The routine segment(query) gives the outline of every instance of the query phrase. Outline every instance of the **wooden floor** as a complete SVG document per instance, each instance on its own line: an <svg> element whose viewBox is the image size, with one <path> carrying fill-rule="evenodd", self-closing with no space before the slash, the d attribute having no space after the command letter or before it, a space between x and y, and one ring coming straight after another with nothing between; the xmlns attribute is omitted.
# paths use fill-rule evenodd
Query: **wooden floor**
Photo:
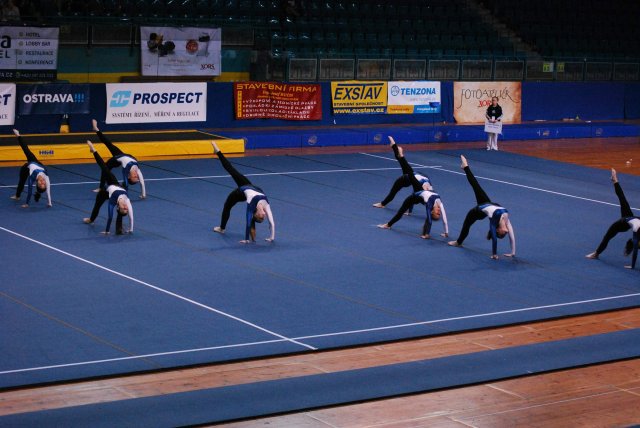
<svg viewBox="0 0 640 428"><path fill-rule="evenodd" d="M384 427L388 428L417 427L617 427L640 424L640 358L474 386L335 407L227 424L231 427ZM0 393L0 415L165 394L207 388L383 365L563 339L640 327L640 308L472 332L371 346L170 371L153 374L124 376L101 380L11 390ZM636 138L561 140L538 142L500 142L501 150L607 169L614 166L619 172L640 175L640 141ZM246 155L333 152L372 151L368 148L326 148L285 150L253 151ZM483 147L483 143L410 145L406 150L424 150Z"/></svg>

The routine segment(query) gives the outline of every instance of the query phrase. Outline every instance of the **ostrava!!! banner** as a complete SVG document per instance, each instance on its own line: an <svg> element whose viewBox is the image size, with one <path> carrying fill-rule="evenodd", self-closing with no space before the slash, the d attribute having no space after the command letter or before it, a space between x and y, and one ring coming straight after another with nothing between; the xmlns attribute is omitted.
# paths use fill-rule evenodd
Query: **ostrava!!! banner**
<svg viewBox="0 0 640 428"><path fill-rule="evenodd" d="M243 83L234 83L235 119L250 119L265 118L289 120L322 120L321 86L317 84L289 84L270 82L241 82Z"/></svg>
<svg viewBox="0 0 640 428"><path fill-rule="evenodd" d="M334 114L384 114L387 110L387 81L341 81L339 82L331 82L332 104Z"/></svg>
<svg viewBox="0 0 640 428"><path fill-rule="evenodd" d="M18 115L45 114L86 114L90 113L90 86L87 84L36 84L32 85L18 85Z"/></svg>
<svg viewBox="0 0 640 428"><path fill-rule="evenodd" d="M0 26L0 80L9 81L46 81L55 80L57 76L57 64L59 28L55 27L42 27Z"/></svg>
<svg viewBox="0 0 640 428"><path fill-rule="evenodd" d="M441 85L439 81L414 81L408 82L390 81L388 89L388 114L395 114L432 113L439 113L441 110Z"/></svg>
<svg viewBox="0 0 640 428"><path fill-rule="evenodd" d="M168 27L141 27L141 70L143 76L217 76L221 74L221 28L208 28L186 27L182 28Z"/></svg>
<svg viewBox="0 0 640 428"><path fill-rule="evenodd" d="M105 123L110 124L131 123L193 122L200 121L206 121L207 112L206 107L206 99L207 89L206 82L195 82L193 83L147 83L125 84L106 84L106 95L107 105Z"/></svg>
<svg viewBox="0 0 640 428"><path fill-rule="evenodd" d="M521 82L454 82L454 117L456 122L460 124L484 123L486 111L491 102L492 97L498 97L500 106L502 107L503 114L502 123L521 123L521 99L522 95Z"/></svg>
<svg viewBox="0 0 640 428"><path fill-rule="evenodd" d="M15 111L16 89L16 84L0 84L0 125L13 125L15 122Z"/></svg>

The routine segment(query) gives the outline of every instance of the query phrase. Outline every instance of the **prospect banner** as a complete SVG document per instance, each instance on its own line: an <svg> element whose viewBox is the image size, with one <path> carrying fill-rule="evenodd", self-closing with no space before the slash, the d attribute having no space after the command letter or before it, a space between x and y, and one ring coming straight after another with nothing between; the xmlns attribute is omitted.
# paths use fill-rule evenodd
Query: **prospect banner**
<svg viewBox="0 0 640 428"><path fill-rule="evenodd" d="M194 82L192 83L147 83L125 84L106 84L106 95L107 105L105 122L109 124L124 123L150 123L206 121L207 111L206 106L207 82Z"/></svg>
<svg viewBox="0 0 640 428"><path fill-rule="evenodd" d="M15 123L16 85L14 84L0 84L0 125L12 125Z"/></svg>

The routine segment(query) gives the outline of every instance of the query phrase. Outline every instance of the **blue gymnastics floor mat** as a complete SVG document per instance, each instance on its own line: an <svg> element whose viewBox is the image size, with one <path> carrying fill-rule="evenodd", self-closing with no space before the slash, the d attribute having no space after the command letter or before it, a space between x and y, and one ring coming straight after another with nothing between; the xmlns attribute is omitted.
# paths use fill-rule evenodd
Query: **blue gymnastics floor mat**
<svg viewBox="0 0 640 428"><path fill-rule="evenodd" d="M127 400L11 415L0 417L0 426L40 426L44 423L49 426L135 427L140 426L168 427L219 423L345 404L458 387L594 364L606 363L640 356L640 328L630 330L496 350L362 369L261 382Z"/></svg>
<svg viewBox="0 0 640 428"><path fill-rule="evenodd" d="M624 269L623 245L628 236L617 236L598 262L583 257L594 250L608 226L621 215L607 172L499 152L475 150L465 152L476 175L491 198L509 208L517 239L518 257L491 261L486 221L475 224L463 248L450 248L445 242L456 237L466 213L475 203L472 192L459 167L459 151L406 153L417 171L429 174L446 207L451 238L441 238L442 222L434 223L432 240L419 239L425 212L418 208L387 231L375 226L389 220L409 192L405 189L385 210L370 207L384 196L401 171L390 153L233 158L234 165L267 192L276 220L276 243L264 242L268 227L259 225L257 244L241 245L244 234L244 206L235 207L224 236L210 231L219 222L222 205L233 184L216 159L160 161L142 163L149 198L137 201L138 185L131 188L137 230L130 236L103 236L104 211L93 226L81 223L91 210L99 171L94 164L49 166L54 206L47 209L42 201L25 210L8 197L14 192L19 168L0 168L0 244L4 250L0 282L0 308L6 320L0 328L0 388L113 375L426 336L636 306L640 303L639 271ZM633 208L640 203L640 178L620 174L620 181ZM508 252L508 242L499 242L499 252Z"/></svg>

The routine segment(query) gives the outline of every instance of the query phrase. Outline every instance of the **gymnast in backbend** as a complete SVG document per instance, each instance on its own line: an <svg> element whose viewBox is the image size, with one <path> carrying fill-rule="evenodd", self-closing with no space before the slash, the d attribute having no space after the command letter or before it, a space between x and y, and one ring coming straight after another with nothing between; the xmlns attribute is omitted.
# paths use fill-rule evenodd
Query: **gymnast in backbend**
<svg viewBox="0 0 640 428"><path fill-rule="evenodd" d="M413 205L420 204L425 204L427 215L420 238L429 239L433 220L437 221L442 217L444 229L443 237L448 237L448 224L445 210L439 194L433 192L430 182L422 182L416 178L412 168L404 157L402 148L398 146L390 135L389 139L396 158L400 164L403 172L403 177L408 177L414 192L406 198L400 208L392 219L388 222L377 226L384 229L390 229Z"/></svg>
<svg viewBox="0 0 640 428"><path fill-rule="evenodd" d="M214 141L212 141L214 152L218 157L224 168L231 176L238 187L229 194L224 205L220 226L216 226L213 230L218 233L224 233L230 216L230 212L232 207L239 202L243 201L247 202L245 235L245 239L239 242L244 243L255 242L256 234L255 223L262 223L265 218L268 220L270 229L270 237L264 240L271 242L275 240L275 224L269 203L267 197L261 189L253 185L245 176L238 172L219 149Z"/></svg>
<svg viewBox="0 0 640 428"><path fill-rule="evenodd" d="M516 253L516 247L514 231L510 222L508 210L491 201L479 184L470 169L467 161L465 157L461 156L461 165L474 192L476 199L477 205L468 212L464 221L462 229L458 238L454 241L447 243L452 246L461 246L468 235L471 225L478 220L488 217L490 222L490 229L486 238L492 240L492 259L498 259L497 250L497 238L503 239L508 233L512 252L503 255L510 257L514 257Z"/></svg>
<svg viewBox="0 0 640 428"><path fill-rule="evenodd" d="M621 218L611 225L605 234L601 242L595 251L585 257L592 259L598 259L600 254L605 250L610 240L619 233L632 230L633 234L631 239L626 242L624 253L625 257L632 253L632 260L630 265L625 265L625 268L633 269L636 263L638 250L640 243L640 217L634 215L621 187L618 181L616 171L612 167L611 172L611 179L614 185L615 192L619 199L621 211Z"/></svg>
<svg viewBox="0 0 640 428"><path fill-rule="evenodd" d="M30 200L33 193L33 186L35 183L36 191L34 198L35 202L39 201L43 192L46 192L48 201L47 207L52 207L52 202L50 192L50 182L46 167L42 164L30 150L28 146L24 141L17 129L12 129L15 134L22 149L28 161L20 168L19 182L17 186L15 195L10 197L15 200L19 200L26 183L27 185L27 196L25 204L22 205L23 209L29 207Z"/></svg>
<svg viewBox="0 0 640 428"><path fill-rule="evenodd" d="M123 175L123 180L122 185L127 191L129 184L133 184L140 183L141 189L141 193L140 198L146 198L146 190L143 176L136 158L129 154L124 153L107 138L99 129L96 122L95 118L92 122L92 126L100 140L108 149L111 152L112 156L106 163L109 170L121 166ZM106 177L103 173L101 177L100 186L98 190L105 187Z"/></svg>
<svg viewBox="0 0 640 428"><path fill-rule="evenodd" d="M389 192L385 198L380 202L374 203L373 207L379 208L383 208L390 203L401 189L412 186L412 181L409 175L404 173L395 180ZM422 185L423 189L431 191L433 190L431 181L429 177L418 173L414 173L413 175L418 182ZM406 213L412 213L412 206Z"/></svg>
<svg viewBox="0 0 640 428"><path fill-rule="evenodd" d="M129 216L129 233L133 233L134 222L132 205L126 189L120 186L116 178L105 163L90 141L86 141L90 150L101 169L101 173L105 178L105 185L99 189L90 218L84 218L83 221L88 224L92 224L97 217L100 209L104 202L108 200L108 218L105 231L102 234L109 234L111 223L113 218L114 208L117 212L116 227L116 234L123 234L127 232L123 230L122 223L122 217Z"/></svg>

